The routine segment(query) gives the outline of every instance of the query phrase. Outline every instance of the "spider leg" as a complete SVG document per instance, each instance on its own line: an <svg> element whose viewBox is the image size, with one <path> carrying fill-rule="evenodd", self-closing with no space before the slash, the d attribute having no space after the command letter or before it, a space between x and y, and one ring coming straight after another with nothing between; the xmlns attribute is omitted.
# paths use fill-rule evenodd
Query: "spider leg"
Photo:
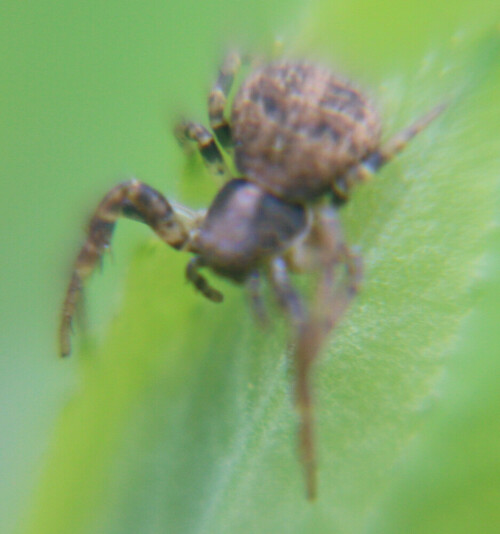
<svg viewBox="0 0 500 534"><path fill-rule="evenodd" d="M294 358L297 368L297 376L295 395L300 418L299 441L306 477L308 499L314 499L316 492L316 464L314 446L314 436L313 403L310 382L311 368L325 340L347 309L352 299L358 291L362 276L361 258L350 249L344 241L336 210L330 206L324 206L315 210L313 223L308 235L287 258L289 267L297 271L315 271L318 279L311 309L305 315L297 296L291 288L288 276L287 267L282 260L274 260L271 270L271 280L281 304L292 318L296 334L296 343L294 349ZM345 266L347 279L336 284L335 275L336 266Z"/></svg>
<svg viewBox="0 0 500 534"><path fill-rule="evenodd" d="M260 326L264 328L269 325L269 319L261 293L261 277L258 271L253 271L248 277L245 283L253 313Z"/></svg>
<svg viewBox="0 0 500 534"><path fill-rule="evenodd" d="M131 218L147 224L162 240L174 248L179 249L189 246L189 232L200 223L196 218L191 219L185 215L179 215L159 192L133 178L116 186L108 192L98 206L89 223L86 240L77 257L63 303L59 334L61 356L68 356L71 351L71 342L72 320L80 300L84 282L99 264L103 254L109 246L116 222L121 217Z"/></svg>
<svg viewBox="0 0 500 534"><path fill-rule="evenodd" d="M291 321L294 328L298 328L304 323L305 313L303 306L298 294L292 286L286 261L281 257L276 257L271 261L269 275L270 273L270 281L280 306L286 313Z"/></svg>
<svg viewBox="0 0 500 534"><path fill-rule="evenodd" d="M209 95L208 102L208 106L210 125L216 136L219 143L226 149L231 148L232 142L231 127L228 121L224 116L224 112L227 104L227 99L236 75L241 67L241 60L240 55L236 52L231 52L226 57L219 71L218 77Z"/></svg>
<svg viewBox="0 0 500 534"><path fill-rule="evenodd" d="M212 175L223 181L231 179L231 174L224 160L221 152L215 141L213 134L206 128L202 125L191 121L181 121L175 128L174 133L178 141L185 151L189 152L188 142L195 142L206 167Z"/></svg>
<svg viewBox="0 0 500 534"><path fill-rule="evenodd" d="M210 125L219 144L226 149L230 148L232 144L231 129L230 124L224 116L228 95L241 64L240 56L236 52L232 52L226 58L220 69L217 79L208 97L208 106ZM231 174L212 133L202 125L191 121L181 121L174 130L175 136L184 149L189 152L188 142L195 142L206 166L211 174L225 181L231 178Z"/></svg>
<svg viewBox="0 0 500 534"><path fill-rule="evenodd" d="M313 242L319 255L318 264L320 271L313 307L311 311L311 320L322 327L321 338L325 337L330 331L334 329L340 319L346 311L351 301L358 292L362 281L363 272L361 256L355 252L348 246L343 237L336 210L330 206L323 206L317 214L317 219L313 232ZM345 279L336 284L334 278L336 266L345 266Z"/></svg>
<svg viewBox="0 0 500 534"><path fill-rule="evenodd" d="M277 257L273 260L270 266L270 280L280 305L288 315L294 331L295 340L294 349L294 359L296 366L297 381L295 387L295 400L300 419L299 436L299 445L301 457L305 472L307 497L312 501L316 495L316 462L314 440L313 404L310 383L310 368L319 349L319 343L320 337L316 331L318 326L306 314L299 296L292 287L285 259Z"/></svg>
<svg viewBox="0 0 500 534"><path fill-rule="evenodd" d="M206 264L200 256L196 256L189 261L186 270L186 276L189 281L193 283L197 290L201 292L205 297L214 302L223 302L223 295L217 290L213 288L203 276L199 274L198 270L202 267L206 266Z"/></svg>
<svg viewBox="0 0 500 534"><path fill-rule="evenodd" d="M369 180L380 168L391 161L396 155L402 151L413 138L433 122L446 108L447 104L442 104L437 106L409 126L405 128L392 137L388 142L376 151L372 153L360 163L355 166L333 184L333 189L336 196L336 201L339 206L347 201L351 187L355 183Z"/></svg>
<svg viewBox="0 0 500 534"><path fill-rule="evenodd" d="M368 171L374 173L381 167L393 159L398 153L402 151L413 138L435 120L446 108L447 104L442 104L435 107L426 114L404 129L391 138L380 150L366 159L362 164Z"/></svg>

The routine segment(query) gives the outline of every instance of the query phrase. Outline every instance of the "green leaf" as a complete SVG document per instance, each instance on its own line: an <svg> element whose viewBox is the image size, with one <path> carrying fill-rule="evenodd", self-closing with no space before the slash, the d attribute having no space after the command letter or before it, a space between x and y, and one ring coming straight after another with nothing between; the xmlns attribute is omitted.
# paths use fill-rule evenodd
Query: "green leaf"
<svg viewBox="0 0 500 534"><path fill-rule="evenodd" d="M489 347L500 342L494 327L498 322L498 267L486 269L500 245L492 233L498 210L499 147L500 31L480 21L460 27L434 23L435 42L428 51L421 23L414 52L399 30L389 50L381 28L368 20L356 21L353 12L372 3L354 2L354 7L332 10L321 2L305 27L300 47L320 49L331 21L337 30L332 42L347 42L351 28L365 29L363 41L343 56L351 62L370 65L366 75L378 81L387 136L445 100L450 106L397 160L357 192L341 216L350 242L360 244L365 260L365 286L315 368L319 496L315 503L307 502L296 447L296 419L291 400L293 372L287 359L281 318L272 332L261 332L254 327L240 290L214 279L227 296L223 306L204 301L183 282L184 257L154 241L142 244L133 256L121 304L102 340L79 350L80 384L58 421L34 501L23 520L22 533L105 533L404 532L493 532L499 518L496 509L500 468L495 444L499 429L494 416L500 405L493 378L498 370ZM393 17L398 8L403 25L411 26L412 11L392 1L382 7ZM489 304L478 305L481 289L489 293ZM473 483L468 492L455 489ZM475 310L475 323L467 318Z"/></svg>

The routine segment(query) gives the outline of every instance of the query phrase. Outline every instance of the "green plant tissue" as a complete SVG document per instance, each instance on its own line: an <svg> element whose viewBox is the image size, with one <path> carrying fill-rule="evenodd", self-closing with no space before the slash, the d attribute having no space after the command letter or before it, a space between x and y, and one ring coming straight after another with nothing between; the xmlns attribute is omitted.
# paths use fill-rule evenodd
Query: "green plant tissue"
<svg viewBox="0 0 500 534"><path fill-rule="evenodd" d="M386 139L440 103L447 103L447 110L369 183L359 187L340 215L349 241L362 249L365 276L362 289L314 368L314 380L319 489L316 502L307 502L296 442L297 418L292 405L293 367L287 359L285 323L273 305L274 329L262 332L253 324L243 292L220 279L209 278L227 297L221 306L204 300L183 279L187 258L142 232L130 258L117 246L114 264L128 262L116 303L106 303L107 296L90 288L90 313L102 303L114 311L95 336L75 332L76 384L60 409L32 490L21 511L17 531L24 534L67 533L294 533L499 532L500 479L498 366L500 298L498 219L500 163L500 17L494 3L460 1L436 7L416 2L377 1L329 2L325 0L305 5L278 3L272 15L256 2L255 24L264 48L271 48L272 20L278 27L281 14L301 27L296 33L286 27L282 39L283 50L328 61L364 86L381 111ZM173 68L188 86L201 78L191 73L190 61L214 30L205 30L204 40L196 34ZM173 156L169 171L189 181L188 192L209 178L198 161L182 173L181 156ZM197 93L191 86L182 104L185 113L202 111L211 70L203 66L207 83ZM162 189L170 199L180 187L174 178ZM118 244L125 241L131 222L119 229ZM105 278L113 277L114 263L105 260ZM151 28L153 42L159 42L161 24ZM228 3L216 2L213 9L222 16ZM169 139L168 154L176 154L175 143ZM207 206L213 190L200 200ZM89 286L99 283L95 274Z"/></svg>

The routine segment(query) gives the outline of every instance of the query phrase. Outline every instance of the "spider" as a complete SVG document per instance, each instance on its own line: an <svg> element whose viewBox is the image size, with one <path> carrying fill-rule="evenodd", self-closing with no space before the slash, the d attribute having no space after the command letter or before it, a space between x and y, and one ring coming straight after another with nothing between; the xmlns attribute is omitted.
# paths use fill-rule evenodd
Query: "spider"
<svg viewBox="0 0 500 534"><path fill-rule="evenodd" d="M223 302L223 295L209 283L199 270L205 268L246 287L256 318L263 324L267 319L260 288L262 277L268 281L279 305L288 319L292 335L291 348L296 368L295 400L299 418L299 447L305 474L307 497L312 500L316 494L316 466L313 433L313 408L310 381L311 367L328 335L336 325L359 289L362 276L361 258L344 242L337 209L346 202L354 184L365 181L403 149L408 141L435 119L444 106L438 106L382 145L379 114L363 94L321 65L305 61L280 60L256 66L242 83L234 99L229 121L226 117L228 95L242 63L239 54L232 52L225 58L208 99L208 112L212 133L201 124L183 120L174 131L183 147L198 149L208 169L226 181L207 210L196 212L176 203L171 203L159 192L136 179L120 183L104 196L90 221L86 240L77 257L64 301L60 326L60 349L63 356L70 355L71 323L86 279L92 272L110 243L115 224L121 216L147 224L166 243L177 250L195 254L187 264L186 277L203 296L215 303ZM317 280L310 305L306 306L291 282L290 273L308 272ZM232 177L220 149L232 154L239 177ZM346 272L337 279L339 268Z"/></svg>

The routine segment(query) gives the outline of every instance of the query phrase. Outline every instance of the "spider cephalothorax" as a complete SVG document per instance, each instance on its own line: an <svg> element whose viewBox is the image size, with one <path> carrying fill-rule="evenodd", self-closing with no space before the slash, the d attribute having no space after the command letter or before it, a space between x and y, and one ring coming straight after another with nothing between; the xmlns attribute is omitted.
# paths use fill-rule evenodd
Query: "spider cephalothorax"
<svg viewBox="0 0 500 534"><path fill-rule="evenodd" d="M185 146L191 142L196 144L208 168L226 181L206 212L197 212L167 201L161 193L135 179L117 185L103 198L90 222L86 240L77 258L63 306L60 333L61 354L70 354L71 323L84 281L91 273L109 244L116 221L122 216L146 223L165 242L174 248L194 254L186 269L187 277L202 294L213 302L221 302L224 298L198 271L204 267L245 286L258 319L265 321L265 309L260 294L260 278L266 277L292 327L292 343L297 372L296 401L300 417L300 447L306 475L308 497L313 499L316 489L312 420L312 403L309 384L310 368L326 336L335 326L358 289L362 274L360 258L350 250L343 238L337 217L337 207L346 201L353 185L368 178L405 146L407 142L434 119L442 109L437 108L381 146L379 118L373 107L361 93L323 67L309 62L281 61L257 67L243 82L234 99L229 121L225 117L226 101L240 63L239 55L232 53L225 61L209 97L210 124L218 143L211 132L200 124L184 121L176 128L177 139ZM290 282L289 272L310 272L316 275L317 287L311 305L305 306ZM241 177L231 177L219 147L234 150L234 160ZM335 268L344 266L344 281L334 284Z"/></svg>

